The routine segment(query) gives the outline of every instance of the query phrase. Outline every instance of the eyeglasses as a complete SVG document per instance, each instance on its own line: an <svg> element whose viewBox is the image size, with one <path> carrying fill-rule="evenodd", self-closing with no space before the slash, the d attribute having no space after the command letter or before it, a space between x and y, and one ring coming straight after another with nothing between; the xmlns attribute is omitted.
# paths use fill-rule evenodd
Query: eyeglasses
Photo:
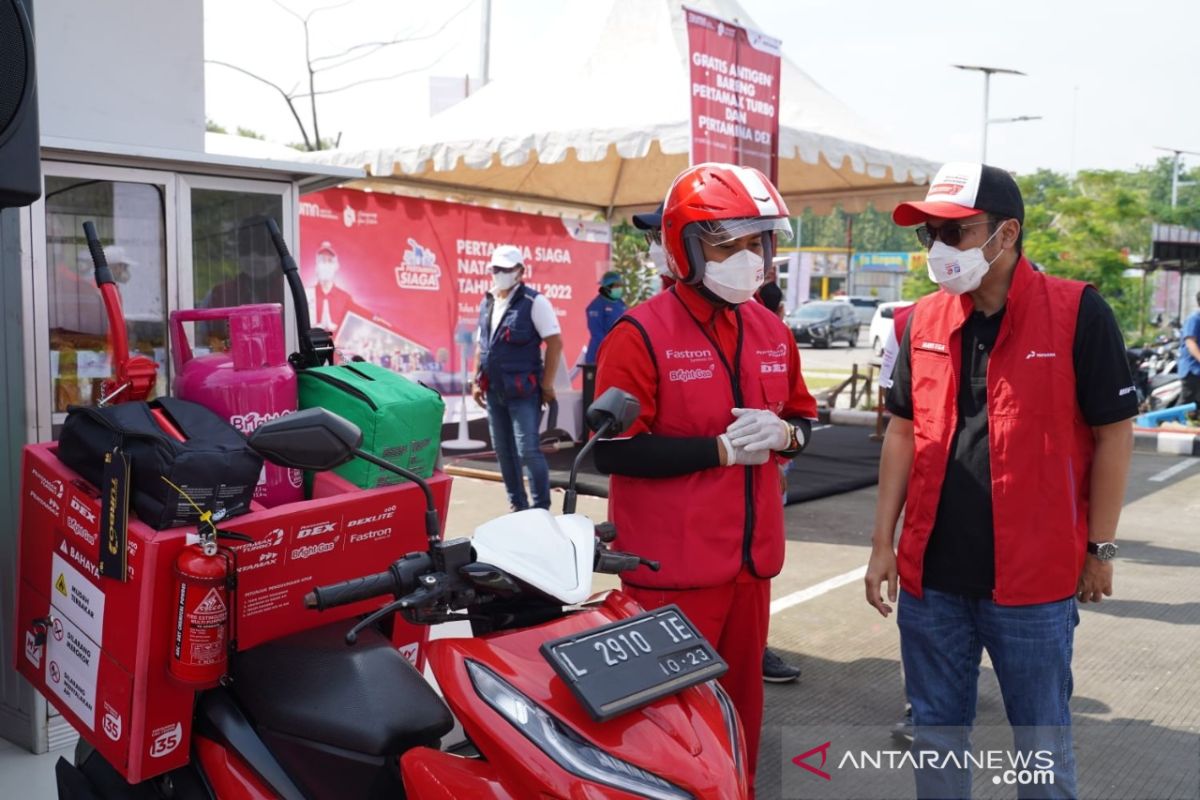
<svg viewBox="0 0 1200 800"><path fill-rule="evenodd" d="M963 234L963 229L980 225L990 224L993 220L984 220L979 222L969 223L949 223L937 228L933 228L927 225L921 225L914 230L921 245L926 248L932 247L933 243L938 240L951 247L956 247L960 244Z"/></svg>

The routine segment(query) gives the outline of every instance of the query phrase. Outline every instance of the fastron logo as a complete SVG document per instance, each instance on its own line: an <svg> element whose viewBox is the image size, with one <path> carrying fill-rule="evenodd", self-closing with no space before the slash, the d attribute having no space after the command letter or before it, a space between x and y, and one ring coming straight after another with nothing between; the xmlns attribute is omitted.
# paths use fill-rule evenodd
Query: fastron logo
<svg viewBox="0 0 1200 800"><path fill-rule="evenodd" d="M89 531L77 520L72 516L68 515L66 518L66 524L68 529L83 540L88 546L95 546L97 541L97 535Z"/></svg>
<svg viewBox="0 0 1200 800"><path fill-rule="evenodd" d="M392 531L392 527L387 527L360 533L350 534L349 539L349 543L355 543L380 540L390 537Z"/></svg>
<svg viewBox="0 0 1200 800"><path fill-rule="evenodd" d="M668 373L668 379L672 382L689 382L697 380L704 380L711 379L714 374L714 370L710 367L706 369L679 369L673 370Z"/></svg>
<svg viewBox="0 0 1200 800"><path fill-rule="evenodd" d="M297 540L321 535L335 531L337 524L334 522L323 522L309 525L299 528L296 536Z"/></svg>
<svg viewBox="0 0 1200 800"><path fill-rule="evenodd" d="M149 755L154 758L164 757L174 751L180 744L182 740L182 726L179 722L156 729L152 733L153 738L150 745Z"/></svg>
<svg viewBox="0 0 1200 800"><path fill-rule="evenodd" d="M391 505L376 515L352 520L345 525L347 529L354 528L379 522L392 518L396 512L397 506Z"/></svg>
<svg viewBox="0 0 1200 800"><path fill-rule="evenodd" d="M88 522L94 524L98 521L94 512L76 496L72 496L69 506Z"/></svg>
<svg viewBox="0 0 1200 800"><path fill-rule="evenodd" d="M309 558L313 556L327 553L334 550L340 538L336 537L331 541L317 544L301 546L292 550L291 555L291 560L301 560Z"/></svg>
<svg viewBox="0 0 1200 800"><path fill-rule="evenodd" d="M1052 358L1056 357L1056 353L1050 352L1038 352L1034 350L1030 350L1026 357L1026 360L1038 358Z"/></svg>
<svg viewBox="0 0 1200 800"><path fill-rule="evenodd" d="M711 350L704 349L688 350L679 350L668 348L665 352L665 356L669 359L680 359L696 361L699 360L710 360L714 357Z"/></svg>
<svg viewBox="0 0 1200 800"><path fill-rule="evenodd" d="M31 472L43 487L52 493L56 498L61 499L64 491L62 481L48 478L35 468L31 468Z"/></svg>

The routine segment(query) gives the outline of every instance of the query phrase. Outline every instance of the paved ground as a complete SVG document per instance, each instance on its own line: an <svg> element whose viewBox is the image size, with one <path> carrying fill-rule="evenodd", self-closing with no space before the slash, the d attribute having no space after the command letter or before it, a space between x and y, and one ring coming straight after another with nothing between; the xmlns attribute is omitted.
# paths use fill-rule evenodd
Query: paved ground
<svg viewBox="0 0 1200 800"><path fill-rule="evenodd" d="M1137 454L1121 526L1122 552L1117 568L1115 597L1099 605L1083 607L1076 642L1074 710L1080 763L1080 796L1097 800L1174 798L1200 800L1200 610L1196 586L1200 571L1200 460ZM805 669L800 684L766 687L767 726L759 769L758 798L829 796L832 784L810 787L801 781L811 777L790 762L799 744L820 735L850 737L856 749L893 749L888 730L903 709L896 626L865 605L860 574L868 553L875 492L870 489L787 508L788 558L784 573L774 582L772 594L779 609L772 617L771 644ZM53 798L53 755L34 757L0 743L0 797ZM501 484L460 478L455 480L447 529L451 535L464 534L505 507ZM979 703L979 725L1002 726L1004 719L996 682L985 660ZM911 779L900 772L881 797L912 797ZM606 517L606 501L580 496L579 510L598 520ZM1015 797L1015 790L977 785L976 796Z"/></svg>

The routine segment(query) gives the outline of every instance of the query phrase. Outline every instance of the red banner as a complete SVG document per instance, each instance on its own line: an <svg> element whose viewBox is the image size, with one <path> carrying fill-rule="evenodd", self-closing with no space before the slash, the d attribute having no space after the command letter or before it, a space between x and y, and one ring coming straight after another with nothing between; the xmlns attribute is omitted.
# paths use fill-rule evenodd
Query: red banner
<svg viewBox="0 0 1200 800"><path fill-rule="evenodd" d="M399 372L410 373L441 390L457 391L460 369L456 339L475 334L481 301L491 284L489 257L496 245L514 244L525 252L525 283L548 298L558 314L568 366L572 366L587 342L586 306L596 294L599 277L609 268L609 225L345 189L333 189L303 196L301 203L300 275L307 291L312 324L332 330L338 348Z"/></svg>
<svg viewBox="0 0 1200 800"><path fill-rule="evenodd" d="M690 163L723 162L758 168L775 183L778 177L779 90L781 66L780 40L685 7L689 46L692 137Z"/></svg>

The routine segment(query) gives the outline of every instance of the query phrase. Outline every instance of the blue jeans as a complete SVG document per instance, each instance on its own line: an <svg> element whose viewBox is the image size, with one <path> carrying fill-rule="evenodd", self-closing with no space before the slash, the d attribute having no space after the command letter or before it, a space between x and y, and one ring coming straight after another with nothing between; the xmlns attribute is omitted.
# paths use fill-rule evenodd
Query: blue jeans
<svg viewBox="0 0 1200 800"><path fill-rule="evenodd" d="M1052 767L1043 758L1034 768L1050 767L1054 785L1017 786L1018 798L1074 798L1077 794L1069 702L1073 689L1071 666L1074 631L1079 619L1075 599L1025 606L1001 606L991 601L925 589L922 600L902 589L897 610L906 689L915 727L913 754L923 750L969 752L971 728L975 715L982 649L987 648L998 680L1009 724L1013 727L1015 752L1050 751ZM971 794L971 765L965 758L963 769L945 766L915 770L918 798L969 798Z"/></svg>
<svg viewBox="0 0 1200 800"><path fill-rule="evenodd" d="M524 484L522 466L528 472L534 507L546 509L550 508L549 473L546 460L539 447L539 428L541 416L540 396L508 399L489 388L486 397L490 435L496 452L511 509L524 510L530 507Z"/></svg>

